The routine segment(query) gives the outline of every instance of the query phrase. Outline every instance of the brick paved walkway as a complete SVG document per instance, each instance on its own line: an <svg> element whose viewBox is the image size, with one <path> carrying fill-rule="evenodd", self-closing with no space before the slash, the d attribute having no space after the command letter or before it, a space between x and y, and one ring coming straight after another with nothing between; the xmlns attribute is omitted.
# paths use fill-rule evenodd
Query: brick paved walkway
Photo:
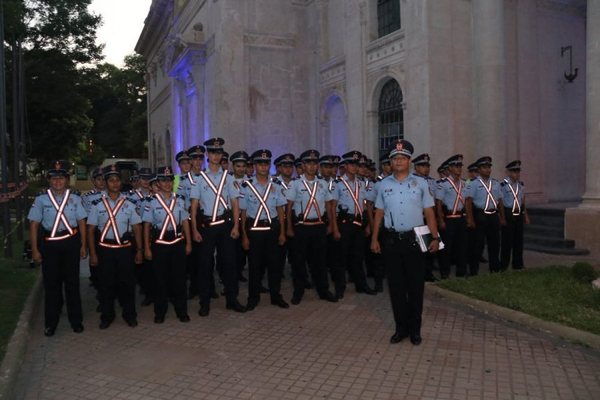
<svg viewBox="0 0 600 400"><path fill-rule="evenodd" d="M319 301L313 291L309 291L301 304L284 311L273 306L264 297L258 308L250 313L238 314L225 310L223 298L214 302L208 319L197 316L198 303L190 301L190 324L179 323L171 309L163 326L153 324L151 308L140 308L139 327L129 329L120 318L106 331L100 331L91 292L85 287L84 299L86 332L80 335L72 333L64 315L54 338L43 337L42 314L38 317L17 387L17 399L346 399L583 399L600 399L600 353L577 346L448 304L433 296L426 296L422 346L413 346L407 341L394 345L388 343L393 327L387 292L376 296L358 295L349 290L344 300L336 304ZM288 299L291 291L287 281L283 291Z"/></svg>

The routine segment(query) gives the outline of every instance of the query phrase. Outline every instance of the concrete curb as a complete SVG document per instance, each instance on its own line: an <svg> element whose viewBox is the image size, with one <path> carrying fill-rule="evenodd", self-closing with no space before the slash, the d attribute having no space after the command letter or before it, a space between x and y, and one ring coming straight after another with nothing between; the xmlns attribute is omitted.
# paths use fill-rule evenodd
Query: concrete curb
<svg viewBox="0 0 600 400"><path fill-rule="evenodd" d="M450 302L466 306L479 312L522 325L534 330L540 331L578 344L582 344L600 351L600 336L556 323L543 320L525 313L500 306L477 299L433 285L426 285L426 292L431 295L435 295L450 301Z"/></svg>
<svg viewBox="0 0 600 400"><path fill-rule="evenodd" d="M8 344L5 356L0 367L0 399L10 399L15 386L19 371L26 351L30 336L32 324L41 301L41 295L43 291L42 276L40 272L27 298L13 334Z"/></svg>

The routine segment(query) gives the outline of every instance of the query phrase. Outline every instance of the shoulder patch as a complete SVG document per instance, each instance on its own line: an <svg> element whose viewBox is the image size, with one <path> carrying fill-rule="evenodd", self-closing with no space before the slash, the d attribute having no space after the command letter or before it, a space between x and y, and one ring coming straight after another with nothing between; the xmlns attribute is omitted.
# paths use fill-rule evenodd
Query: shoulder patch
<svg viewBox="0 0 600 400"><path fill-rule="evenodd" d="M91 202L92 205L94 205L98 204L102 202L102 197L101 197L97 199L96 199Z"/></svg>

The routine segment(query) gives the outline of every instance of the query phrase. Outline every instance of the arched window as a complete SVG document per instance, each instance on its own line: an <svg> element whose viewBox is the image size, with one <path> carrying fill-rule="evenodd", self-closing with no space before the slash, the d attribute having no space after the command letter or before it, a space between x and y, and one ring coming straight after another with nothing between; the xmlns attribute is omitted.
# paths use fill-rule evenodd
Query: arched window
<svg viewBox="0 0 600 400"><path fill-rule="evenodd" d="M392 79L383 86L380 97L378 113L379 151L380 156L386 153L389 146L395 140L404 138L403 109L402 107L403 97L401 89L397 81Z"/></svg>
<svg viewBox="0 0 600 400"><path fill-rule="evenodd" d="M401 28L400 7L400 0L378 0L377 5L378 29L378 36L381 37L389 34L400 29Z"/></svg>

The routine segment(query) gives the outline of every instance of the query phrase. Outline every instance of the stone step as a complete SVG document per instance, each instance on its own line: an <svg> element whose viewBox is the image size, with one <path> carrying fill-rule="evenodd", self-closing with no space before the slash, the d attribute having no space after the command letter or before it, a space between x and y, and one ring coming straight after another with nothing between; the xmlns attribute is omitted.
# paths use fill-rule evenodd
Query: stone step
<svg viewBox="0 0 600 400"><path fill-rule="evenodd" d="M573 240L561 238L554 238L542 235L537 235L526 234L524 237L524 242L528 244L539 245L544 246L564 249L569 248L575 248L575 243Z"/></svg>
<svg viewBox="0 0 600 400"><path fill-rule="evenodd" d="M571 255L575 256L580 255L588 255L589 251L585 249L571 248L562 248L552 247L534 244L528 243L526 242L524 245L524 249L543 253L561 255Z"/></svg>
<svg viewBox="0 0 600 400"><path fill-rule="evenodd" d="M524 230L524 234L526 235L543 236L553 238L557 238L564 239L564 228L562 227L550 226L533 224L533 223L529 225L525 225Z"/></svg>

